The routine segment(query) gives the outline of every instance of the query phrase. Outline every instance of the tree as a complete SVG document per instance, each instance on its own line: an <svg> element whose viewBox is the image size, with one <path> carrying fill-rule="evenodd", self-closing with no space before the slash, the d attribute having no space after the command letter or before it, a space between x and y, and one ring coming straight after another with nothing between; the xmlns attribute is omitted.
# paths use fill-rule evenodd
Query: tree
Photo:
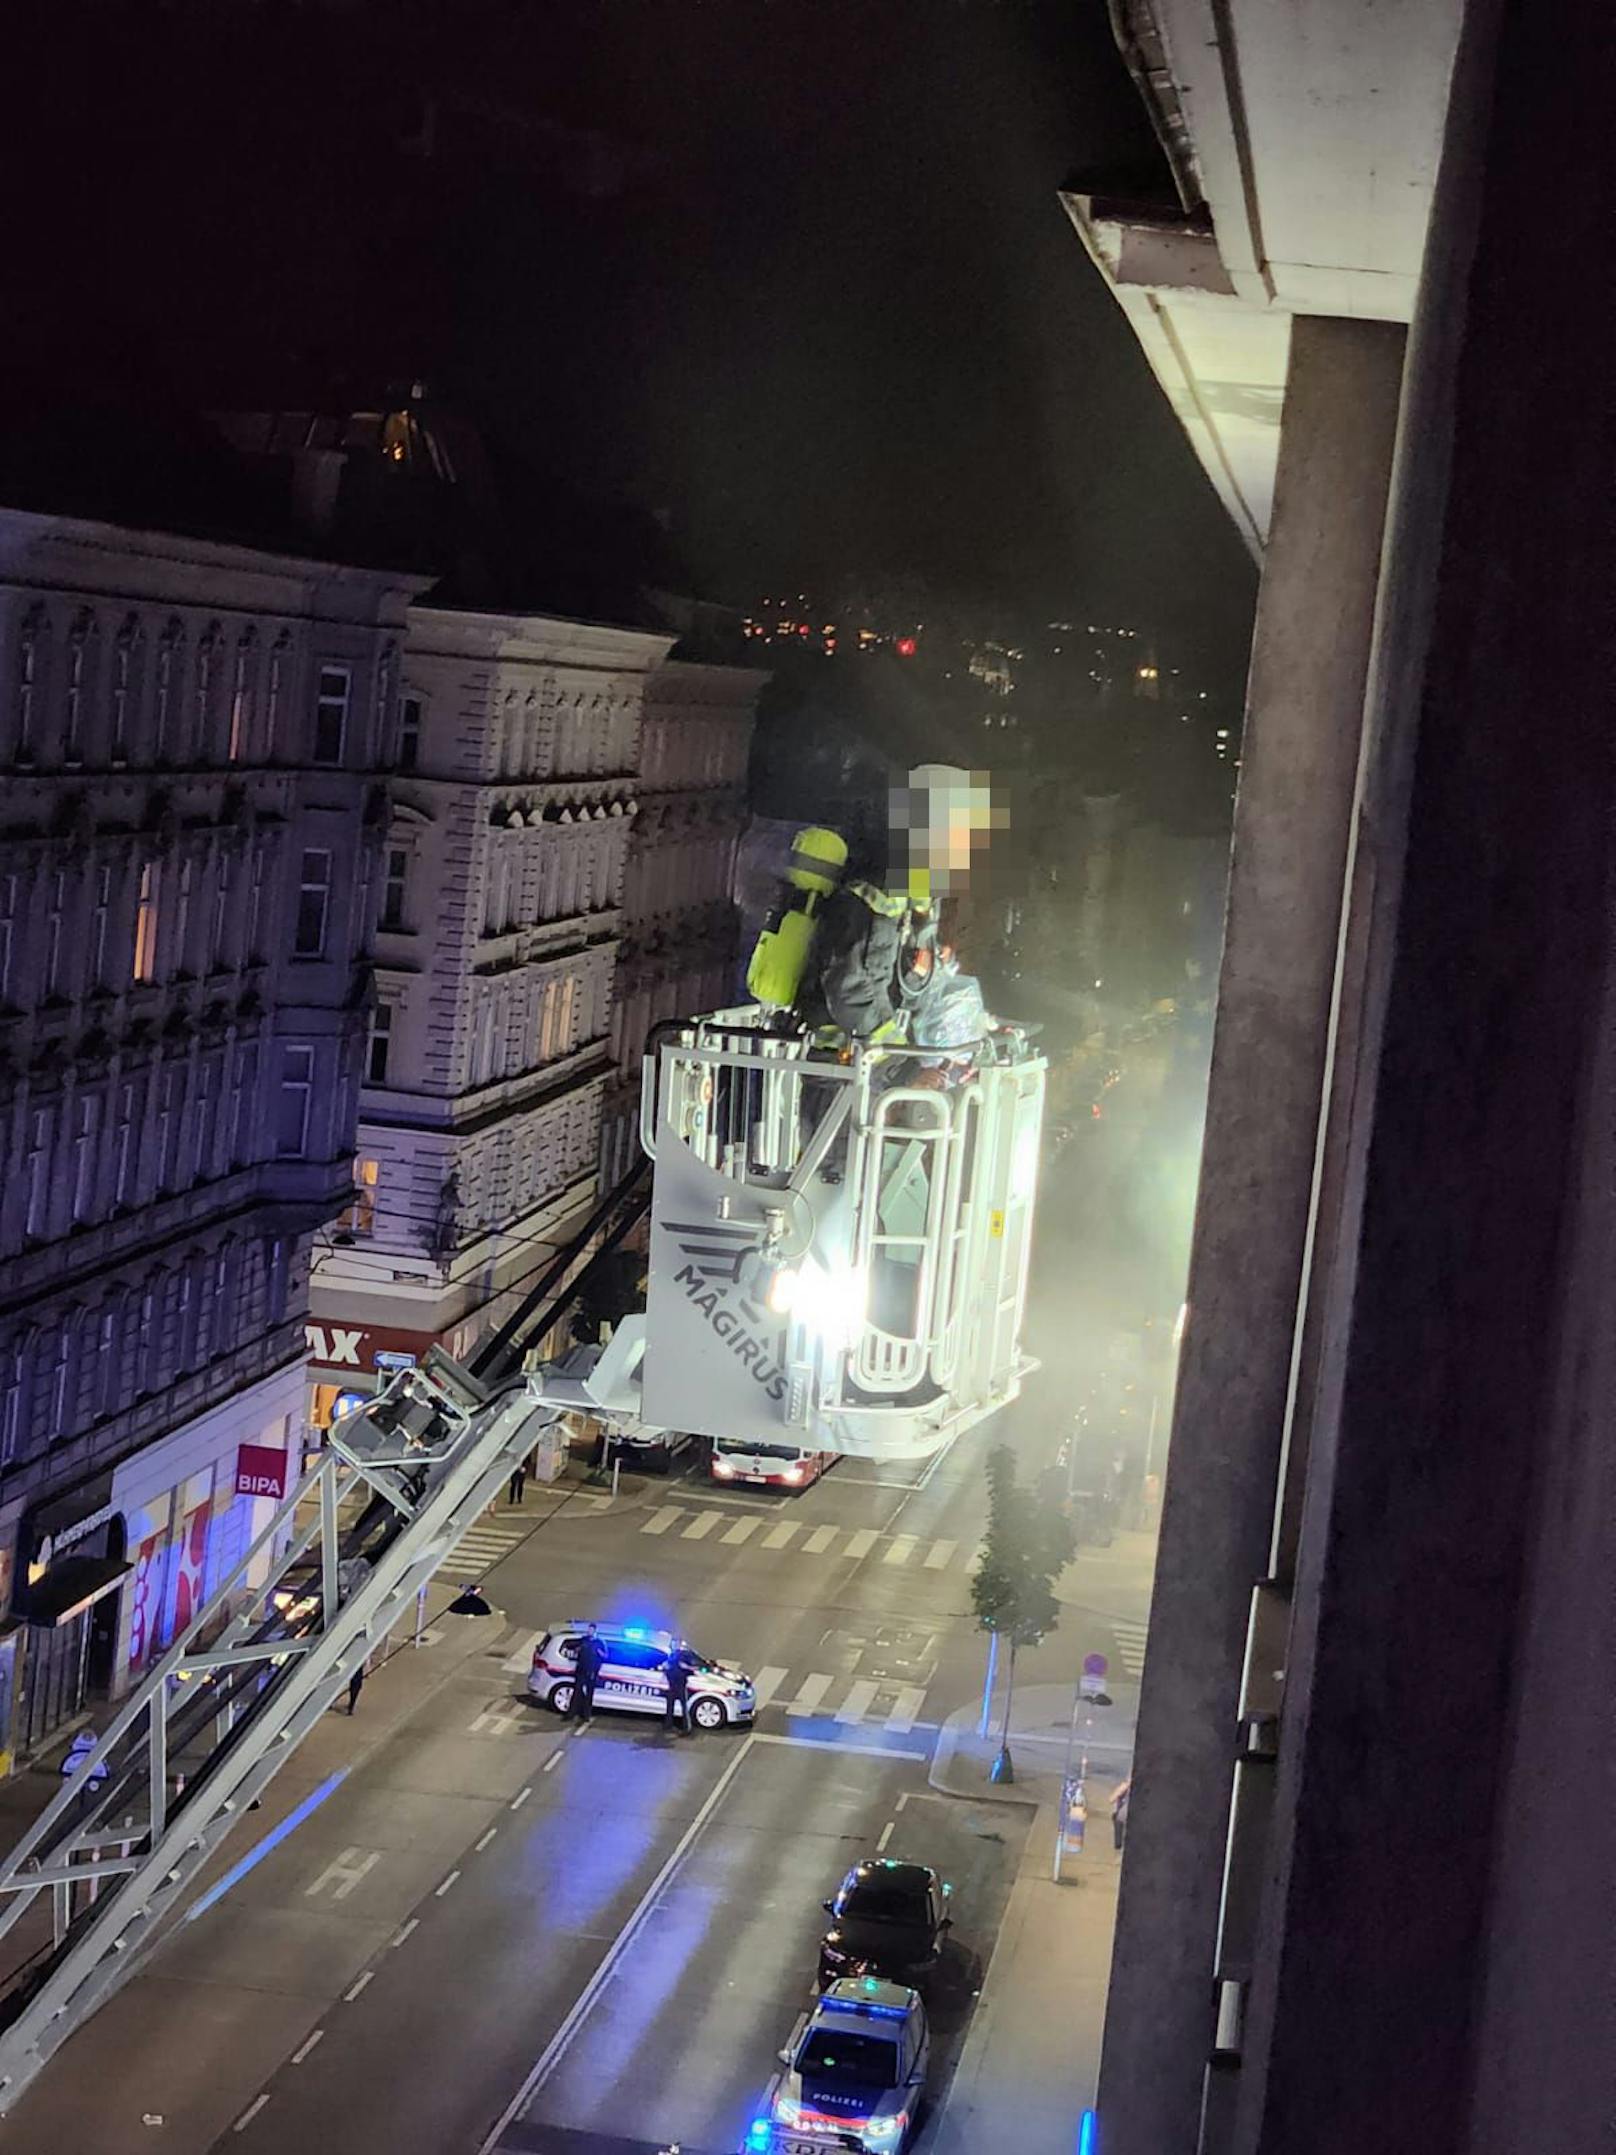
<svg viewBox="0 0 1616 2155"><path fill-rule="evenodd" d="M999 1445L985 1462L990 1502L987 1531L971 1585L972 1604L979 1628L1008 1643L1010 1651L999 1753L992 1772L996 1781L1013 1781L1014 1775L1008 1740L1018 1647L1035 1645L1054 1629L1060 1615L1052 1584L1073 1557L1076 1545L1072 1526L1062 1510L1042 1501L1019 1483L1016 1456L1007 1445Z"/></svg>

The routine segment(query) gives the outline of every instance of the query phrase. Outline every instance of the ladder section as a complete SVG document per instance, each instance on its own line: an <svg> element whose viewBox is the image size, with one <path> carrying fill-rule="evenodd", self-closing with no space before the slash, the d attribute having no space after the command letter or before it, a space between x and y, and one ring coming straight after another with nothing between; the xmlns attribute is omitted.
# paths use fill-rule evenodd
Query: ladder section
<svg viewBox="0 0 1616 2155"><path fill-rule="evenodd" d="M480 1514L557 1413L540 1376L493 1395L435 1348L422 1368L401 1372L366 1410L335 1426L323 1457L192 1623L127 1700L75 1775L0 1866L0 1938L25 1943L24 1918L50 1912L50 1933L17 1968L0 2006L0 2113L7 2112L40 2069L156 1944L199 1871ZM343 1532L338 1516L362 1499L357 1521Z"/></svg>

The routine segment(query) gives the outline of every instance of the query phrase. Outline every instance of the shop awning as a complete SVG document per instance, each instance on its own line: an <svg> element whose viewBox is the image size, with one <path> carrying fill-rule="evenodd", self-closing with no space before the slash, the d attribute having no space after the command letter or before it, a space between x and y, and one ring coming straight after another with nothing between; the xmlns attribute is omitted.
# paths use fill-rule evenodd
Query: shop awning
<svg viewBox="0 0 1616 2155"><path fill-rule="evenodd" d="M18 1599L24 1621L37 1628L57 1628L72 1620L108 1593L115 1591L134 1566L124 1560L102 1557L68 1556L53 1564Z"/></svg>

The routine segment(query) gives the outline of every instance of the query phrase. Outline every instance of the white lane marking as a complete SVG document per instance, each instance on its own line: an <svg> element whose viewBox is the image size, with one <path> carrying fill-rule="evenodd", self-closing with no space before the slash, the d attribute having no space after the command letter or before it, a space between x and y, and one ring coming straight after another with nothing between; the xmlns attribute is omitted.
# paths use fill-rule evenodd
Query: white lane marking
<svg viewBox="0 0 1616 2155"><path fill-rule="evenodd" d="M838 1529L830 1526L821 1526L810 1533L803 1546L805 1553L818 1554L827 1549L835 1540Z"/></svg>
<svg viewBox="0 0 1616 2155"><path fill-rule="evenodd" d="M908 1733L915 1725L924 1706L925 1694L922 1688L910 1686L899 1689L896 1705L884 1724L892 1734Z"/></svg>
<svg viewBox="0 0 1616 2155"><path fill-rule="evenodd" d="M924 1756L914 1750L865 1742L845 1741L828 1744L820 1739L772 1733L754 1732L750 1740L761 1745L771 1745L833 1753L839 1759L858 1756L897 1760L912 1766L925 1764Z"/></svg>
<svg viewBox="0 0 1616 2155"><path fill-rule="evenodd" d="M903 1792L896 1798L895 1811L901 1812L905 1807L910 1799L910 1792Z"/></svg>
<svg viewBox="0 0 1616 2155"><path fill-rule="evenodd" d="M721 1537L723 1543L729 1545L738 1545L748 1540L762 1522L758 1515L747 1515L732 1523Z"/></svg>
<svg viewBox="0 0 1616 2155"><path fill-rule="evenodd" d="M301 2065L323 2038L325 2032L323 2028L316 2028L292 2056L291 2062L296 2065Z"/></svg>
<svg viewBox="0 0 1616 2155"><path fill-rule="evenodd" d="M374 1971L366 1970L344 1995L344 2002L354 2002L373 1979Z"/></svg>
<svg viewBox="0 0 1616 2155"><path fill-rule="evenodd" d="M531 1784L522 1789L507 1807L513 1811L518 1809L532 1796L533 1788ZM560 1756L558 1751L554 1756Z"/></svg>
<svg viewBox="0 0 1616 2155"><path fill-rule="evenodd" d="M761 1546L768 1549L778 1549L786 1546L800 1530L799 1522L782 1522L773 1526L765 1536Z"/></svg>
<svg viewBox="0 0 1616 2155"><path fill-rule="evenodd" d="M659 1535L666 1533L683 1515L681 1509L676 1506L664 1506L643 1523L641 1529L642 1534Z"/></svg>
<svg viewBox="0 0 1616 2155"><path fill-rule="evenodd" d="M541 1769L541 1773L547 1773L559 1764L563 1755L562 1751L559 1747L554 1750ZM532 1792L530 1788L522 1793L524 1797Z"/></svg>
<svg viewBox="0 0 1616 2155"><path fill-rule="evenodd" d="M759 1710L770 1702L789 1672L784 1667L766 1666L759 1671L754 1679L755 1702Z"/></svg>
<svg viewBox="0 0 1616 2155"><path fill-rule="evenodd" d="M544 1633L540 1630L524 1634L520 1644L516 1646L501 1664L502 1672L508 1674L525 1674L531 1669L532 1655Z"/></svg>
<svg viewBox="0 0 1616 2155"><path fill-rule="evenodd" d="M876 1530L865 1529L854 1532L851 1536L845 1554L850 1559L862 1559L875 1544L880 1537Z"/></svg>
<svg viewBox="0 0 1616 2155"><path fill-rule="evenodd" d="M649 1913L654 1910L666 1886L713 1815L754 1746L763 1739L750 1733L723 1772L619 1933L532 2070L479 2149L479 2155L493 2155L511 2122L526 2108L565 2055L592 2008Z"/></svg>
<svg viewBox="0 0 1616 2155"><path fill-rule="evenodd" d="M877 1684L866 1680L855 1682L834 1717L838 1725L855 1725L863 1721L877 1694Z"/></svg>
<svg viewBox="0 0 1616 2155"><path fill-rule="evenodd" d="M876 1844L876 1854L882 1854L887 1847L894 1831L894 1822L890 1821L884 1826Z"/></svg>
<svg viewBox="0 0 1616 2155"><path fill-rule="evenodd" d="M938 1569L946 1567L955 1555L958 1545L956 1540L937 1540L932 1546L925 1559L925 1568Z"/></svg>
<svg viewBox="0 0 1616 2155"><path fill-rule="evenodd" d="M468 1732L491 1734L496 1737L507 1737L528 1722L527 1710L506 1706L489 1706L481 1710L468 1726Z"/></svg>
<svg viewBox="0 0 1616 2155"><path fill-rule="evenodd" d="M883 1557L883 1562L890 1565L904 1564L908 1562L918 1545L916 1538L909 1536L899 1536L892 1539Z"/></svg>
<svg viewBox="0 0 1616 2155"><path fill-rule="evenodd" d="M269 2094L266 2092L259 2095L235 2123L233 2131L237 2133L244 2132L269 2100Z"/></svg>
<svg viewBox="0 0 1616 2155"><path fill-rule="evenodd" d="M496 1825L488 1828L484 1834L474 1845L474 1852L482 1852L497 1834L498 1829Z"/></svg>
<svg viewBox="0 0 1616 2155"><path fill-rule="evenodd" d="M411 1917L399 1930L389 1942L391 1948L401 1947L408 1939L419 1925L419 1918Z"/></svg>
<svg viewBox="0 0 1616 2155"><path fill-rule="evenodd" d="M381 1851L369 1851L360 1861L361 1851L356 1847L348 1847L305 1889L305 1897L315 1896L331 1886L334 1899L346 1899L380 1859Z"/></svg>
<svg viewBox="0 0 1616 2155"><path fill-rule="evenodd" d="M435 1890L434 1897L443 1897L453 1886L461 1874L458 1868L451 1871L448 1875Z"/></svg>
<svg viewBox="0 0 1616 2155"><path fill-rule="evenodd" d="M834 1680L832 1676L824 1674L811 1674L804 1679L796 1697L786 1706L788 1714L809 1714L813 1712L831 1686Z"/></svg>
<svg viewBox="0 0 1616 2155"><path fill-rule="evenodd" d="M683 1528L681 1538L692 1539L703 1539L721 1523L721 1514L714 1511L708 1511L696 1516L691 1522Z"/></svg>

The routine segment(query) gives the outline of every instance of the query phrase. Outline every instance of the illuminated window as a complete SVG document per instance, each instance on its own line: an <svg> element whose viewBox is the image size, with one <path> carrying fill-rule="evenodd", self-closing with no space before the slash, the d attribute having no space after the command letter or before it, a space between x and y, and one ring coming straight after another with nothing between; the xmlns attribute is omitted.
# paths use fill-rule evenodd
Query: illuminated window
<svg viewBox="0 0 1616 2155"><path fill-rule="evenodd" d="M341 666L323 666L320 670L316 705L313 761L318 764L332 765L341 764L344 753L352 685L351 669Z"/></svg>
<svg viewBox="0 0 1616 2155"><path fill-rule="evenodd" d="M136 911L133 968L133 979L141 984L156 980L159 907L159 870L156 863L149 861L142 866Z"/></svg>
<svg viewBox="0 0 1616 2155"><path fill-rule="evenodd" d="M294 955L307 957L324 956L329 912L332 854L326 849L306 849L302 852L300 886L294 938Z"/></svg>
<svg viewBox="0 0 1616 2155"><path fill-rule="evenodd" d="M337 1226L356 1236L368 1237L373 1235L379 1177L379 1159L360 1155L354 1162L354 1192L352 1202L339 1217Z"/></svg>

